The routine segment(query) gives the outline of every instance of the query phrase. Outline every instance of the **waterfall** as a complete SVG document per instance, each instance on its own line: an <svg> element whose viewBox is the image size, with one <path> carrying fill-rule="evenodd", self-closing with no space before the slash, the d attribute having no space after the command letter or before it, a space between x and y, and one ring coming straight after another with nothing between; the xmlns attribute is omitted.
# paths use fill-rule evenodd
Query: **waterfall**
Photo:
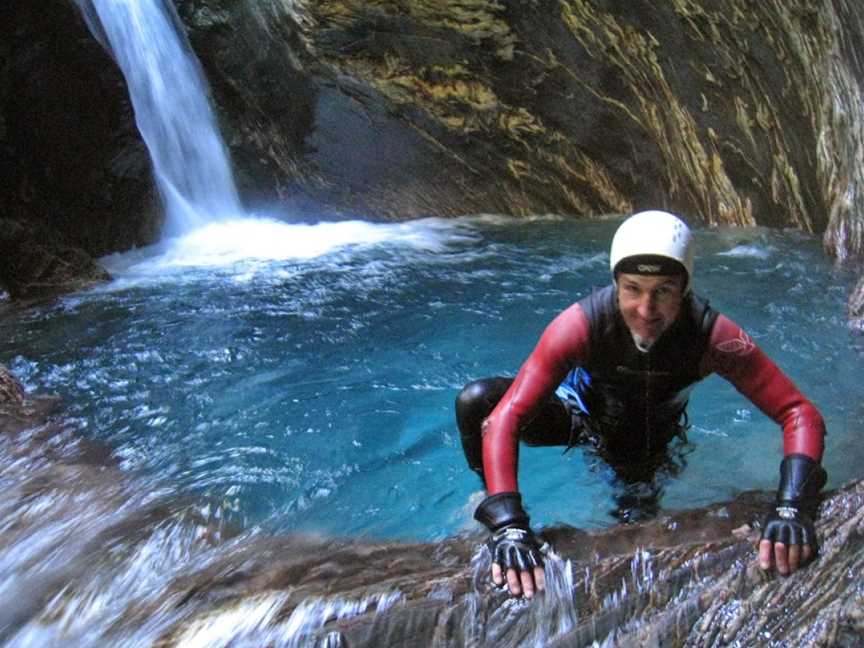
<svg viewBox="0 0 864 648"><path fill-rule="evenodd" d="M166 210L165 234L170 236L182 235L209 223L240 214L241 208L226 149L220 137L208 99L208 87L173 6L163 0L77 0L91 31L113 55L127 81L137 124L151 155L156 182Z"/></svg>

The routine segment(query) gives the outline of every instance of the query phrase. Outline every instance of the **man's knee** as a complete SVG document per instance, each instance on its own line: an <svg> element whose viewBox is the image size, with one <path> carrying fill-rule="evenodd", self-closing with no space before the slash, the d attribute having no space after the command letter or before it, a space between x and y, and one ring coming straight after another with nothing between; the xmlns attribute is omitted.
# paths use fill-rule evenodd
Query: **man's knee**
<svg viewBox="0 0 864 648"><path fill-rule="evenodd" d="M512 382L510 378L496 378L478 379L465 385L457 397L456 404L457 421L463 434L468 432L468 427L477 427L479 433L479 425L494 409Z"/></svg>
<svg viewBox="0 0 864 648"><path fill-rule="evenodd" d="M456 400L457 407L466 408L473 408L477 402L483 399L485 394L487 379L479 379L466 384L459 393Z"/></svg>
<svg viewBox="0 0 864 648"><path fill-rule="evenodd" d="M456 399L456 417L464 452L469 465L472 469L482 476L482 451L481 428L483 420L490 415L512 382L511 378L485 378L468 383L461 391Z"/></svg>

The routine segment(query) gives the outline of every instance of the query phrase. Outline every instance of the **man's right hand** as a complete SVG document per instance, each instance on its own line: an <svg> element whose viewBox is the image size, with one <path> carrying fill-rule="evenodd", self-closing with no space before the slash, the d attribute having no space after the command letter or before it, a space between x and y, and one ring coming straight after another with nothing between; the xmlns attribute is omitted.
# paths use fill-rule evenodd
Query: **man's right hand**
<svg viewBox="0 0 864 648"><path fill-rule="evenodd" d="M489 548L492 556L492 581L500 587L506 581L513 597L523 595L527 598L533 597L534 593L545 589L545 582L542 553L540 545L530 528L528 515L521 506L521 495L516 492L502 492L488 497L478 506L474 517L490 530Z"/></svg>
<svg viewBox="0 0 864 648"><path fill-rule="evenodd" d="M492 557L492 580L498 586L502 586L506 580L510 591L513 596L523 595L527 598L532 598L535 592L545 590L544 566L540 545L531 529L518 526L509 526L493 532L489 540L489 546Z"/></svg>

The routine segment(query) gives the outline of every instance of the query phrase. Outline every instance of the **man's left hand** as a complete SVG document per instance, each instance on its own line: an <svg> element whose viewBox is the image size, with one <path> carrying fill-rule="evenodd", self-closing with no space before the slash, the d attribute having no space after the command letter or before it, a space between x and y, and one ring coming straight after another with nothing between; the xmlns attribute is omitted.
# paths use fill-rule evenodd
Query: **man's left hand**
<svg viewBox="0 0 864 648"><path fill-rule="evenodd" d="M773 564L781 575L793 573L805 565L815 554L815 531L813 523L809 516L795 507L786 505L777 507L764 521L762 535L759 545L759 567L764 570L770 570Z"/></svg>

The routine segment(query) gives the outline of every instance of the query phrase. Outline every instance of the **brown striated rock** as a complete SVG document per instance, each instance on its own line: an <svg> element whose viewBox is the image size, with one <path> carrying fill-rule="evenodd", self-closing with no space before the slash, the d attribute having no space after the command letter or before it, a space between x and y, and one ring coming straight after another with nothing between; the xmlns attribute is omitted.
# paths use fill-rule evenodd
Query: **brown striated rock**
<svg viewBox="0 0 864 648"><path fill-rule="evenodd" d="M323 210L397 218L420 215L474 212L602 214L653 205L675 208L704 223L760 224L826 232L826 248L841 259L858 254L853 205L864 204L854 193L860 147L860 68L855 45L864 34L856 6L827 2L817 11L810 2L720 2L629 3L625 7L591 0L519 3L476 0L453 2L325 1L236 3L230 6L211 0L188 0L179 3L221 106L236 160L258 160L244 168L246 186L277 186L283 201L305 201Z"/></svg>
<svg viewBox="0 0 864 648"><path fill-rule="evenodd" d="M11 416L20 415L24 410L24 390L21 384L9 370L0 363L0 416Z"/></svg>

